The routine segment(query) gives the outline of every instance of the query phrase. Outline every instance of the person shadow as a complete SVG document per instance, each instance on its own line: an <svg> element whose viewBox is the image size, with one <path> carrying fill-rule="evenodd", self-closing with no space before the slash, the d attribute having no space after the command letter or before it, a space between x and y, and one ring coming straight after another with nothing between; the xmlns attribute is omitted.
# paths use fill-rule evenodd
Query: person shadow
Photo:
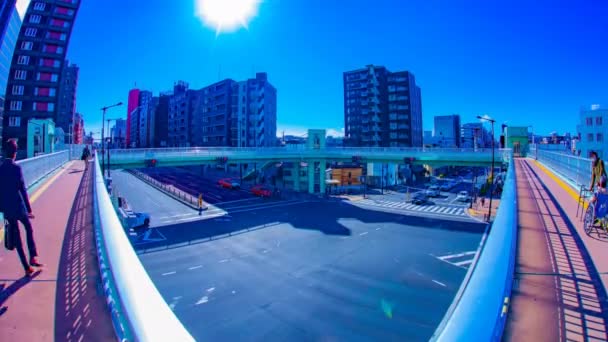
<svg viewBox="0 0 608 342"><path fill-rule="evenodd" d="M24 276L21 278L16 280L11 284L7 287L7 283L0 283L0 316L4 315L8 311L8 307L3 305L10 297L16 293L22 288L36 278L42 271L38 270L31 276Z"/></svg>

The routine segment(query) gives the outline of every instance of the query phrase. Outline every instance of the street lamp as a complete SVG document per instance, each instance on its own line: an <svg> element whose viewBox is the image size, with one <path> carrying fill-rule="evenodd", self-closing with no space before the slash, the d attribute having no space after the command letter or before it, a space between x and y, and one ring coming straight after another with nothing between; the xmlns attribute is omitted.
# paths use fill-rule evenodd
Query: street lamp
<svg viewBox="0 0 608 342"><path fill-rule="evenodd" d="M491 123L491 128L492 142L491 146L492 150L491 174L490 195L490 199L488 215L488 223L491 219L492 203L493 194L494 174L495 157L494 144L495 137L494 139L494 126L495 120L491 118L486 115L487 116L477 116L477 118L483 121L487 121Z"/></svg>
<svg viewBox="0 0 608 342"><path fill-rule="evenodd" d="M110 128L110 122L113 121L119 120L121 118L108 118L110 119L106 119L107 123L108 132L110 132L110 136L107 140L107 166L106 164L107 168L108 177L110 177L110 147L112 143L112 134Z"/></svg>
<svg viewBox="0 0 608 342"><path fill-rule="evenodd" d="M110 106L103 107L101 108L102 112L102 129L101 133L102 137L101 136L102 152L102 174L106 174L104 172L105 159L104 157L105 147L104 123L106 111L111 108L123 105L123 102L119 102L115 104Z"/></svg>

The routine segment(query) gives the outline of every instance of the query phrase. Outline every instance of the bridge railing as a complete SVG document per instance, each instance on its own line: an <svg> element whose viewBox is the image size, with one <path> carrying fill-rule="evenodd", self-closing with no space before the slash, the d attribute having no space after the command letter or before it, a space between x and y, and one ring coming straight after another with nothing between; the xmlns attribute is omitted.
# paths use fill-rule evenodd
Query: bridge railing
<svg viewBox="0 0 608 342"><path fill-rule="evenodd" d="M515 167L511 161L509 166L499 209L481 249L460 288L452 304L431 339L433 341L500 341L506 321L508 307L512 288L516 253L517 223L518 217L515 172Z"/></svg>
<svg viewBox="0 0 608 342"><path fill-rule="evenodd" d="M104 289L114 324L119 340L124 341L195 341L177 318L157 290L137 256L121 224L105 186L97 157L95 161L94 179L95 227L100 269L104 283Z"/></svg>
<svg viewBox="0 0 608 342"><path fill-rule="evenodd" d="M393 159L398 159L408 156L433 159L437 159L438 155L459 158L464 155L472 160L487 160L490 156L493 149L453 148L430 148L418 147L414 148L386 147L336 147L320 149L308 148L301 148L295 149L279 147L258 148L198 147L188 148L123 149L110 150L110 163L116 163L142 161L146 159L164 158L185 159L189 158L244 157L255 159L274 158L310 158L321 157L348 158L354 156L365 156L373 160L388 156ZM508 154L509 149L495 149L496 161L505 160Z"/></svg>
<svg viewBox="0 0 608 342"><path fill-rule="evenodd" d="M591 160L587 158L584 158L565 153L539 149L534 152L535 158L561 174L579 186L589 186L591 182Z"/></svg>
<svg viewBox="0 0 608 342"><path fill-rule="evenodd" d="M15 162L21 166L27 189L28 188L64 164L69 160L69 151L61 151L56 153L41 155L36 157L20 160Z"/></svg>

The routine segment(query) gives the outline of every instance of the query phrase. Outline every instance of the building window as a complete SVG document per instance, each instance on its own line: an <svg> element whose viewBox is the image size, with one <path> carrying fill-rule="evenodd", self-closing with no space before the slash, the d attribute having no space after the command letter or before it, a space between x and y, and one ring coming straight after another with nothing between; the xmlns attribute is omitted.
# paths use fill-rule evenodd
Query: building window
<svg viewBox="0 0 608 342"><path fill-rule="evenodd" d="M588 134L587 138L588 142L593 142L594 140L594 134L592 133L588 133Z"/></svg>
<svg viewBox="0 0 608 342"><path fill-rule="evenodd" d="M40 23L41 21L41 16L39 15L33 14L31 15L30 16L30 23Z"/></svg>
<svg viewBox="0 0 608 342"><path fill-rule="evenodd" d="M30 56L28 56L20 55L19 57L18 55L17 63L21 65L27 65L29 64Z"/></svg>
<svg viewBox="0 0 608 342"><path fill-rule="evenodd" d="M601 133L597 133L596 137L596 141L598 142L602 142L603 140L603 134Z"/></svg>
<svg viewBox="0 0 608 342"><path fill-rule="evenodd" d="M45 3L37 2L35 3L34 4L34 10L43 11L44 11L45 7Z"/></svg>
<svg viewBox="0 0 608 342"><path fill-rule="evenodd" d="M22 101L12 101L11 100L10 109L16 111L20 111L22 108Z"/></svg>
<svg viewBox="0 0 608 342"><path fill-rule="evenodd" d="M35 37L37 33L37 29L35 28L27 27L25 31L25 36L31 37Z"/></svg>
<svg viewBox="0 0 608 342"><path fill-rule="evenodd" d="M60 14L71 16L74 15L74 9L67 8L63 7L56 7L55 9L55 13Z"/></svg>
<svg viewBox="0 0 608 342"><path fill-rule="evenodd" d="M51 18L50 25L52 26L59 27L68 28L70 24L69 21L58 19L53 18L52 20Z"/></svg>
<svg viewBox="0 0 608 342"><path fill-rule="evenodd" d="M603 118L601 117L596 117L596 124L597 126L601 126L603 123Z"/></svg>
<svg viewBox="0 0 608 342"><path fill-rule="evenodd" d="M22 119L18 116L10 116L9 119L9 126L12 127L19 127L20 125L20 119Z"/></svg>
<svg viewBox="0 0 608 342"><path fill-rule="evenodd" d="M587 118L586 119L586 125L588 126L592 126L593 124L593 118L589 117Z"/></svg>
<svg viewBox="0 0 608 342"><path fill-rule="evenodd" d="M23 41L21 45L21 49L24 50L32 50L33 46L33 42L27 41Z"/></svg>
<svg viewBox="0 0 608 342"><path fill-rule="evenodd" d="M61 46L50 44L45 44L43 47L43 52L53 53L62 54L64 50L62 49L65 49Z"/></svg>
<svg viewBox="0 0 608 342"><path fill-rule="evenodd" d="M50 112L54 110L54 103L42 102L33 102L33 110L36 111L46 111Z"/></svg>
<svg viewBox="0 0 608 342"><path fill-rule="evenodd" d="M42 66L59 68L61 64L61 61L56 59L48 58L41 58L39 61L39 65Z"/></svg>
<svg viewBox="0 0 608 342"><path fill-rule="evenodd" d="M15 95L23 95L24 91L24 86L22 85L14 85L12 89L12 94Z"/></svg>
<svg viewBox="0 0 608 342"><path fill-rule="evenodd" d="M46 38L51 39L64 41L67 39L67 35L64 33L59 32L55 31L47 31Z"/></svg>
<svg viewBox="0 0 608 342"><path fill-rule="evenodd" d="M15 73L14 78L18 80L25 80L27 76L27 71L23 70L16 70Z"/></svg>

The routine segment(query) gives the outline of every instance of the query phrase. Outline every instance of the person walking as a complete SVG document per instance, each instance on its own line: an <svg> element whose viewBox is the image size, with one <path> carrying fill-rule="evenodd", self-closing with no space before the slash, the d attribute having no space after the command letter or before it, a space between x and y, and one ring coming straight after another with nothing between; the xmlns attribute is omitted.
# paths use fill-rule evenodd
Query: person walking
<svg viewBox="0 0 608 342"><path fill-rule="evenodd" d="M35 271L32 266L39 267L44 266L37 261L38 255L34 238L32 226L30 220L34 218L26 189L21 167L15 163L16 155L18 148L16 141L11 139L5 145L5 152L6 158L0 167L0 204L0 210L8 223L8 227L12 242L17 251L27 277L33 275ZM26 232L26 238L30 258L28 263L23 247L18 224L19 220L23 225Z"/></svg>
<svg viewBox="0 0 608 342"><path fill-rule="evenodd" d="M596 186L601 187L602 180L606 178L606 174L604 162L600 159L596 151L591 151L590 155L592 163L592 172L591 183L588 191L593 191Z"/></svg>
<svg viewBox="0 0 608 342"><path fill-rule="evenodd" d="M85 168L86 171L88 168L88 162L91 155L91 153L88 147L88 145L85 145L85 149L84 147L81 158L84 162Z"/></svg>
<svg viewBox="0 0 608 342"><path fill-rule="evenodd" d="M199 216L203 215L202 214L203 208L203 200L202 193L199 193L198 200Z"/></svg>

